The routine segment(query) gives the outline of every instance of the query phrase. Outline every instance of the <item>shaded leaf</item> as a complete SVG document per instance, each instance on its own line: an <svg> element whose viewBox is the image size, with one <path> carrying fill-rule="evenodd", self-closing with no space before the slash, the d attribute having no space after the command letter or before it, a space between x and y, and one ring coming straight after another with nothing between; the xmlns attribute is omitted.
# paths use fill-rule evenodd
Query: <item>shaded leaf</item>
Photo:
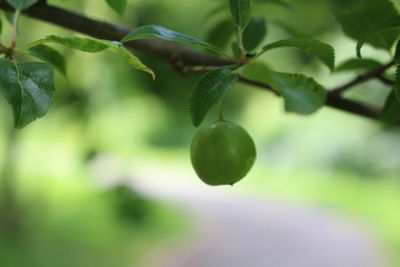
<svg viewBox="0 0 400 267"><path fill-rule="evenodd" d="M399 104L400 102L400 65L397 65L395 77L394 86L393 90L397 101L398 101Z"/></svg>
<svg viewBox="0 0 400 267"><path fill-rule="evenodd" d="M257 63L252 63L245 67L242 74L245 78L268 85L284 97L286 111L302 114L309 114L314 112L325 104L326 96L326 90L313 79L302 74L295 74L276 72L271 70L265 65Z"/></svg>
<svg viewBox="0 0 400 267"><path fill-rule="evenodd" d="M207 13L205 17L205 19L210 19L222 13L227 14L229 14L230 8L227 8L227 5L225 1L216 1L216 5L211 8ZM283 0L253 0L253 5L257 6L260 4L271 4L289 9L293 9L293 7L287 1Z"/></svg>
<svg viewBox="0 0 400 267"><path fill-rule="evenodd" d="M386 100L385 104L380 115L379 119L383 122L390 125L400 122L400 103L396 98L394 90L389 94L389 95Z"/></svg>
<svg viewBox="0 0 400 267"><path fill-rule="evenodd" d="M343 62L338 66L336 67L335 72L341 72L357 70L366 70L364 71L372 70L378 68L382 65L381 63L373 59L367 59L353 58Z"/></svg>
<svg viewBox="0 0 400 267"><path fill-rule="evenodd" d="M61 54L56 50L53 48L46 45L41 44L36 46L29 49L29 53L34 56L52 65L61 73L65 76L66 76L66 63L65 59L62 54Z"/></svg>
<svg viewBox="0 0 400 267"><path fill-rule="evenodd" d="M252 0L230 0L230 7L231 13L235 23L241 28L244 29L250 21L251 19L251 10Z"/></svg>
<svg viewBox="0 0 400 267"><path fill-rule="evenodd" d="M400 40L399 40L396 45L395 51L394 60L396 64L400 64Z"/></svg>
<svg viewBox="0 0 400 267"><path fill-rule="evenodd" d="M286 111L293 112L301 114L311 114L317 110L325 104L326 96L326 90L313 79L304 75L300 74L295 74L274 72L274 76L277 87L281 90L282 94L285 99L285 107Z"/></svg>
<svg viewBox="0 0 400 267"><path fill-rule="evenodd" d="M318 58L333 71L335 63L335 55L333 47L328 44L321 42L317 40L309 39L303 38L305 39L291 39L281 40L267 45L262 48L261 54L272 49L284 47L288 47L297 48L309 53L314 56Z"/></svg>
<svg viewBox="0 0 400 267"><path fill-rule="evenodd" d="M219 48L206 42L184 34L176 32L161 26L155 25L145 25L134 29L131 33L124 37L121 41L123 43L133 40L145 38L156 38L164 40L178 43L186 45L204 48L224 55L226 54Z"/></svg>
<svg viewBox="0 0 400 267"><path fill-rule="evenodd" d="M127 4L127 0L106 0L107 4L116 12L120 15L122 15L125 11Z"/></svg>
<svg viewBox="0 0 400 267"><path fill-rule="evenodd" d="M28 8L33 5L37 3L39 1L37 0L6 0L10 5L16 9L21 10L21 11Z"/></svg>
<svg viewBox="0 0 400 267"><path fill-rule="evenodd" d="M358 3L365 0L328 0L329 3L330 1L330 6L333 12L339 12L348 11Z"/></svg>
<svg viewBox="0 0 400 267"><path fill-rule="evenodd" d="M257 47L264 39L266 35L267 31L266 23L265 19L260 17L261 18L253 18L249 24L248 24L243 33L243 42L244 46L247 51L252 51L257 48Z"/></svg>
<svg viewBox="0 0 400 267"><path fill-rule="evenodd" d="M229 68L221 68L205 74L199 80L194 86L191 93L189 97L189 108L193 123L196 127L200 125L210 108L219 102L227 90L233 86L238 79L238 75L232 73Z"/></svg>
<svg viewBox="0 0 400 267"><path fill-rule="evenodd" d="M206 38L207 42L208 42L214 45L222 48L226 46L229 41L236 31L236 27L235 26L232 22L230 18L228 19L224 19L219 22L213 27L212 27L208 33Z"/></svg>
<svg viewBox="0 0 400 267"><path fill-rule="evenodd" d="M368 42L369 40L373 40L374 38L378 38L382 40L382 43L385 39L382 36L386 34L393 34L393 33L397 35L399 33L398 29L400 29L400 16L397 16L390 19L384 23L375 27L372 31L368 32L365 36L363 36L357 44L356 49L357 56L361 58L361 50L364 44ZM383 48L390 49L392 45L396 38L394 38L390 43L386 42L386 46Z"/></svg>
<svg viewBox="0 0 400 267"><path fill-rule="evenodd" d="M43 116L46 114L53 100L53 96L54 86L53 81L54 71L50 64L36 62L16 63L4 60L0 60L0 82L1 90L9 103L11 104L13 111L15 123L15 127L20 128L24 127L34 120Z"/></svg>
<svg viewBox="0 0 400 267"><path fill-rule="evenodd" d="M398 15L397 11L390 0L369 0L367 1L357 1L345 11L335 13L336 20L341 24L343 30L346 35L358 41L363 41L372 32L376 31L377 27L387 22L387 18L392 18ZM366 42L377 48L381 48L390 49L390 48L397 37L397 32L385 32L368 39Z"/></svg>
<svg viewBox="0 0 400 267"><path fill-rule="evenodd" d="M396 45L395 53L394 58L395 63L397 64L395 77L394 88L393 90L396 98L399 103L400 103L400 41L398 41Z"/></svg>

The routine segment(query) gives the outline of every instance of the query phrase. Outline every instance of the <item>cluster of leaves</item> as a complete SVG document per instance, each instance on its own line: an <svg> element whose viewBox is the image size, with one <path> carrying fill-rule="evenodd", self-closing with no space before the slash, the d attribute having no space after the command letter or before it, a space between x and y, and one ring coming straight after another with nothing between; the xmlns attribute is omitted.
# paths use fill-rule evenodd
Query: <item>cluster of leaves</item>
<svg viewBox="0 0 400 267"><path fill-rule="evenodd" d="M94 53L106 50L120 56L135 68L149 73L155 78L153 71L145 65L119 42L89 38L75 37L63 37L51 35L20 48L16 47L16 31L19 14L24 10L30 7L38 2L38 0L7 0L7 3L15 9L15 13L13 17L13 26L14 34L11 38L11 44L8 48L5 44L0 44L0 52L2 56L0 60L0 86L3 94L12 107L14 116L15 127L20 128L24 127L36 119L45 115L53 101L54 81L54 68L66 77L66 61L62 54L52 47L47 45L48 43L62 45L80 51ZM29 53L30 55L39 59L44 62L15 62L14 55L18 53ZM119 12L123 12L126 1L107 0L112 8Z"/></svg>
<svg viewBox="0 0 400 267"><path fill-rule="evenodd" d="M53 98L53 68L66 75L65 59L60 53L48 44L57 44L81 51L92 52L109 51L119 55L134 67L149 73L154 77L154 73L122 45L133 40L145 38L155 38L208 50L232 62L230 66L218 67L202 76L194 86L189 98L191 116L194 125L199 126L211 108L222 100L223 96L241 77L251 81L264 83L284 98L286 111L302 114L311 114L324 105L327 97L327 90L312 78L300 73L285 73L275 71L258 60L263 54L278 48L296 48L310 54L318 59L332 71L342 71L369 70L380 67L384 64L370 58L352 58L335 67L335 53L332 45L310 38L295 38L280 40L261 46L267 32L267 22L265 18L252 16L252 3L271 3L285 7L291 7L285 0L229 0L231 19L216 25L207 38L214 41L210 43L157 25L146 25L136 28L119 42L89 38L50 36L36 41L22 48L15 47L15 38L13 37L11 46L0 45L0 52L3 57L0 61L0 85L3 93L13 108L16 128L22 128L47 112ZM398 12L389 0L354 0L345 2L340 1L339 9L334 12L335 17L346 35L358 41L357 54L361 57L361 49L364 43L389 51L398 38L400 20ZM393 92L389 96L381 116L383 122L392 123L400 122L400 45L398 43L394 60L398 67ZM38 0L5 0L16 9L14 24L15 31L20 12L38 2ZM29 62L17 63L13 58L14 53L28 53L44 62ZM127 0L105 0L119 15L124 12ZM231 45L232 53L227 53L223 47L235 33L237 38ZM218 12L225 6L219 5L212 13ZM209 70L211 66L205 66L204 70ZM337 4L335 0L327 0ZM197 66L197 71L203 66Z"/></svg>
<svg viewBox="0 0 400 267"><path fill-rule="evenodd" d="M190 96L190 111L194 125L199 126L210 108L220 101L227 90L233 86L240 76L249 80L266 84L273 90L284 98L286 111L302 114L310 114L325 104L326 90L313 79L302 74L296 74L277 72L256 60L261 56L273 49L287 47L300 49L315 56L333 72L335 61L334 49L329 45L314 39L298 38L280 40L263 46L259 51L254 52L264 39L267 32L266 22L265 18L253 18L251 14L253 1L247 0L230 0L230 12L235 26L233 30L228 26L230 21L224 21L209 33L209 39L213 39L223 27L227 27L228 31L216 40L223 45L237 31L237 41L232 43L232 51L235 57L232 61L238 63L232 66L217 69L201 77L194 87ZM269 2L287 7L287 2L267 0L265 2Z"/></svg>
<svg viewBox="0 0 400 267"><path fill-rule="evenodd" d="M397 67L393 90L388 96L385 104L380 115L380 120L387 124L395 124L400 122L400 43L399 39L400 19L399 13L389 0L372 0L370 1L356 1L346 10L338 12L336 14L337 21L341 24L345 33L349 36L357 41L356 52L358 58L348 60L341 65L337 70L346 71L357 69L363 69L367 70L376 69L382 66L382 64L372 59L366 58L362 58L361 49L366 42L376 48L381 48L390 52L393 45L397 42L395 52L393 57L393 61Z"/></svg>
<svg viewBox="0 0 400 267"><path fill-rule="evenodd" d="M309 114L314 112L326 103L327 90L312 78L298 73L283 73L274 71L264 64L255 61L263 54L275 48L289 47L300 49L316 57L333 72L358 71L370 71L382 68L385 64L370 58L361 58L361 48L365 42L376 48L384 49L390 52L392 47L398 38L400 23L400 18L398 12L390 0L357 0L336 2L332 0L331 4L338 7L333 13L337 21L342 27L344 34L358 42L356 49L356 57L348 59L335 68L335 53L331 45L309 38L298 38L281 40L262 46L259 51L255 51L265 37L267 30L265 18L251 18L251 11L252 3L268 2L290 8L289 3L284 1L264 0L230 0L230 7L231 15L237 27L232 27L232 22L225 20L220 21L208 34L208 39L211 43L225 46L235 32L238 32L237 41L232 43L232 53L240 59L232 61L239 63L235 66L216 70L203 76L195 86L190 97L190 109L194 125L199 126L210 108L219 102L225 93L240 76L249 80L262 83L268 86L284 98L286 111L301 114ZM381 121L390 124L394 124L400 122L400 40L396 48L394 58L397 68L393 91L388 97L380 117ZM215 14L224 9L221 5L210 13ZM226 29L222 35L222 29ZM378 76L384 76L383 72Z"/></svg>

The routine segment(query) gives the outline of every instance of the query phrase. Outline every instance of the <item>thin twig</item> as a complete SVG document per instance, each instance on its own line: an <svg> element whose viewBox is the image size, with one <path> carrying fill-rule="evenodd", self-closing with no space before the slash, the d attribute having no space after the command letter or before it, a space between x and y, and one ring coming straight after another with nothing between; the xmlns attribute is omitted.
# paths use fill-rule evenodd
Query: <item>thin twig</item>
<svg viewBox="0 0 400 267"><path fill-rule="evenodd" d="M381 74L382 75L377 76L378 79L384 84L390 86L394 86L395 82L392 80L388 78Z"/></svg>
<svg viewBox="0 0 400 267"><path fill-rule="evenodd" d="M61 26L77 32L82 33L95 38L108 40L119 41L124 37L130 33L132 29L126 27L97 20L82 15L65 9L43 4L38 4L22 12L27 16ZM160 59L166 62L171 63L178 60L188 66L195 66L204 65L221 66L233 64L229 61L218 57L212 54L207 53L187 48L177 44L158 39L141 39L128 42L124 44L129 48L149 55ZM0 1L0 8L11 10L5 1Z"/></svg>
<svg viewBox="0 0 400 267"><path fill-rule="evenodd" d="M331 92L328 92L325 104L328 106L338 109L365 117L374 119L378 119L381 112L379 108L368 105L352 100L343 98L342 96L335 94ZM247 78L240 77L239 80L244 83L258 87L272 92L278 96L280 96L279 92L278 92L269 86L263 83L246 79Z"/></svg>
<svg viewBox="0 0 400 267"><path fill-rule="evenodd" d="M264 83L248 79L241 76L239 76L239 81L246 84L261 88L269 91L273 93L278 96L280 96L280 93L274 89L270 86Z"/></svg>
<svg viewBox="0 0 400 267"><path fill-rule="evenodd" d="M354 79L347 83L334 89L330 90L330 92L334 95L340 95L342 94L356 85L367 81L374 78L378 78L378 80L383 72L384 72L389 68L394 65L394 61L392 61L388 63L379 67L379 68L373 70L363 75L358 76Z"/></svg>

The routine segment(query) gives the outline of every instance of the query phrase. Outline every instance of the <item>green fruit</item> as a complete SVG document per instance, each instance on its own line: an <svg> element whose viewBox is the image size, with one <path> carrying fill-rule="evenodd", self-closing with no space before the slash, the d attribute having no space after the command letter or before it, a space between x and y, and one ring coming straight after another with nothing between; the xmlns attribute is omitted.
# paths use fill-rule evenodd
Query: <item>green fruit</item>
<svg viewBox="0 0 400 267"><path fill-rule="evenodd" d="M199 130L192 140L191 151L191 158L192 164L197 174L204 183L211 185L232 185L244 177L252 167L256 158L256 151L254 142L248 133L241 127L235 123L226 121L217 121Z"/></svg>

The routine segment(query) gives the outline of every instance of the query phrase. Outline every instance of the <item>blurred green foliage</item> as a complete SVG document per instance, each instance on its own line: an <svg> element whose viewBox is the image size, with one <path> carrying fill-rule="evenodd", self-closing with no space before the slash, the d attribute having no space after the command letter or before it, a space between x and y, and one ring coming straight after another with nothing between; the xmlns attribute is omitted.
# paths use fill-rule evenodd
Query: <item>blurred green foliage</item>
<svg viewBox="0 0 400 267"><path fill-rule="evenodd" d="M167 239L172 235L180 235L184 227L182 215L165 205L150 201L123 187L116 187L103 192L81 179L70 179L66 181L58 181L33 176L36 185L21 185L17 205L2 206L0 222L0 266L8 267L31 266L35 267L58 266L131 266L138 261L144 252ZM5 224L6 215L12 216L11 212L17 214L21 225L11 224ZM23 184L30 184L27 180Z"/></svg>

